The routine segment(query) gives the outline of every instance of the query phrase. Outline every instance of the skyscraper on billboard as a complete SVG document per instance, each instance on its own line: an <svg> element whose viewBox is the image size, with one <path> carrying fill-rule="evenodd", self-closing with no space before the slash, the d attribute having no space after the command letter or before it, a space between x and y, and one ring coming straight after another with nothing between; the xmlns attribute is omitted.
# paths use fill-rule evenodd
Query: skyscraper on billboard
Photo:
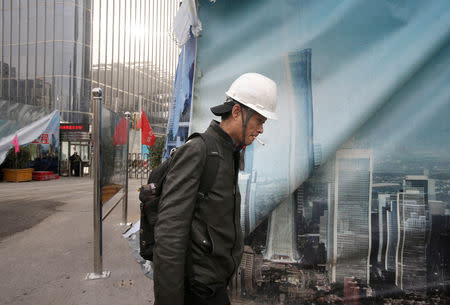
<svg viewBox="0 0 450 305"><path fill-rule="evenodd" d="M290 170L289 174L291 183L289 187L290 196L273 211L269 219L269 227L266 254L266 258L282 261L294 261L298 259L297 248L297 239L295 219L296 203L293 193L296 191L294 186L296 165L302 164L297 161L299 150L306 146L308 173L310 173L319 160L314 163L313 120L312 87L311 86L311 49L306 49L296 52L291 52L284 58L286 75L292 95L292 108L291 113L296 115L298 119L304 121L305 130L293 130L296 132L302 132L306 138L306 143L299 144L295 142L297 137L292 136L290 146ZM320 152L320 146L316 146L316 152Z"/></svg>
<svg viewBox="0 0 450 305"><path fill-rule="evenodd" d="M245 235L248 234L249 211L249 195L247 191L249 189L249 185L251 181L251 175L247 173L240 172L238 178L239 187L241 196L241 220L240 218L242 231Z"/></svg>
<svg viewBox="0 0 450 305"><path fill-rule="evenodd" d="M377 263L384 264L385 260L386 249L387 243L387 211L389 204L390 198L390 194L378 194L378 220L379 242L377 258Z"/></svg>
<svg viewBox="0 0 450 305"><path fill-rule="evenodd" d="M425 176L410 176L405 177L403 184L403 192L399 192L397 196L398 210L399 237L396 262L396 285L407 293L413 293L422 294L426 293L427 283L427 249L429 225L428 186L428 178Z"/></svg>
<svg viewBox="0 0 450 305"><path fill-rule="evenodd" d="M396 262L398 243L398 234L399 236L398 227L398 212L397 195L391 195L389 200L386 218L387 222L387 243L385 259L385 269L391 272L395 272L396 268Z"/></svg>
<svg viewBox="0 0 450 305"><path fill-rule="evenodd" d="M294 195L291 195L272 212L269 220L269 224L267 236L267 247L264 256L267 259L282 262L293 262L297 261L298 257L296 246L296 238L294 217L295 205Z"/></svg>
<svg viewBox="0 0 450 305"><path fill-rule="evenodd" d="M241 194L241 225L244 235L247 236L251 231L251 229L256 227L256 209L255 205L256 199L256 186L257 172L253 168L253 157L254 159L253 145L246 147L244 156L245 156L244 168L239 173L238 179L239 187Z"/></svg>
<svg viewBox="0 0 450 305"><path fill-rule="evenodd" d="M333 209L328 213L332 213L332 225L330 235L333 250L331 254L330 277L332 282L343 282L345 277L351 276L368 283L370 279L369 275L371 242L371 221L370 217L373 163L373 155L371 150L351 149L342 149L336 152Z"/></svg>

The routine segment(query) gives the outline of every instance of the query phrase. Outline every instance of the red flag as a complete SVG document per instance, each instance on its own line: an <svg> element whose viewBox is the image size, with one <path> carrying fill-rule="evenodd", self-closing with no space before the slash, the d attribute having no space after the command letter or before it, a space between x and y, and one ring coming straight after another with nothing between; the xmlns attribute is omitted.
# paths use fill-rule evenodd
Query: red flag
<svg viewBox="0 0 450 305"><path fill-rule="evenodd" d="M143 111L140 119L138 123L138 125L142 126L141 132L142 144L143 145L148 145L152 147L155 142L156 138L152 130L147 118L144 111Z"/></svg>
<svg viewBox="0 0 450 305"><path fill-rule="evenodd" d="M126 118L122 118L116 127L115 130L113 137L113 144L114 146L119 145L125 145L127 142L127 122Z"/></svg>
<svg viewBox="0 0 450 305"><path fill-rule="evenodd" d="M19 144L17 134L16 134L12 142L12 144L13 144L15 148L15 152L16 154L20 151L19 146Z"/></svg>
<svg viewBox="0 0 450 305"><path fill-rule="evenodd" d="M135 128L137 129L141 129L142 127L142 114L141 116L137 123L136 124Z"/></svg>

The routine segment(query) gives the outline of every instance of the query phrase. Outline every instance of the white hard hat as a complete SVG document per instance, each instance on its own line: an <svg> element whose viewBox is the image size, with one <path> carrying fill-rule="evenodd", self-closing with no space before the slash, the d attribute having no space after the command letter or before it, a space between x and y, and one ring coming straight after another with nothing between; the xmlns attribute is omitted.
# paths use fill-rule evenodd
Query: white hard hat
<svg viewBox="0 0 450 305"><path fill-rule="evenodd" d="M263 75L256 73L246 73L237 78L231 85L226 94L230 98L252 109L256 112L269 119L277 119L275 112L277 101L277 86L275 82ZM220 115L229 111L233 108L234 103L228 101L223 104L211 108L211 111L216 115Z"/></svg>
<svg viewBox="0 0 450 305"><path fill-rule="evenodd" d="M252 109L263 116L269 119L277 119L275 112L277 101L277 86L274 81L263 75L256 73L247 73L242 75L233 82L226 93L227 96Z"/></svg>

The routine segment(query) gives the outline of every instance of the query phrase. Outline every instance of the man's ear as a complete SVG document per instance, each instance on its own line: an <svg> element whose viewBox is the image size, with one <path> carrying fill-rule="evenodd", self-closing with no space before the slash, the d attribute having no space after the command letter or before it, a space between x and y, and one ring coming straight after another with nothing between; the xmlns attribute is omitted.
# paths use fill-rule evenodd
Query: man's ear
<svg viewBox="0 0 450 305"><path fill-rule="evenodd" d="M235 104L232 109L232 115L233 119L238 119L241 114L241 109L240 105L236 104Z"/></svg>

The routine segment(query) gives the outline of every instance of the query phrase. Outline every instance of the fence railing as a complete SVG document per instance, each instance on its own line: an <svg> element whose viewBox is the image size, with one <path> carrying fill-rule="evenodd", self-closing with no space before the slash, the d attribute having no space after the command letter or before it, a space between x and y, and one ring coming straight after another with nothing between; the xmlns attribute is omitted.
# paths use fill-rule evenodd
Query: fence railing
<svg viewBox="0 0 450 305"><path fill-rule="evenodd" d="M151 171L152 156L151 153L129 153L128 158L128 177L136 179L147 180Z"/></svg>

